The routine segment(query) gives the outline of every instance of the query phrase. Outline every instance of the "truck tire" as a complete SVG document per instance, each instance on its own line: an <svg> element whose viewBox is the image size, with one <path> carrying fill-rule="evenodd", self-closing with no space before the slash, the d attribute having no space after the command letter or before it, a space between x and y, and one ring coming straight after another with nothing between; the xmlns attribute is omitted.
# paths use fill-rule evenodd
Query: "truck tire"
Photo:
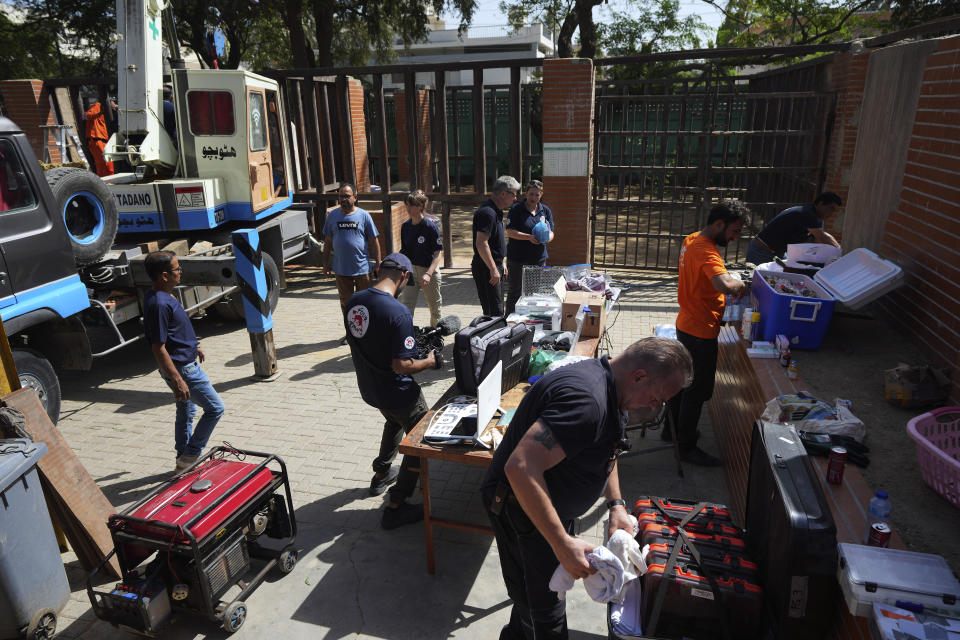
<svg viewBox="0 0 960 640"><path fill-rule="evenodd" d="M21 387L34 389L49 417L54 424L58 422L61 400L60 388L56 372L48 360L40 353L31 349L19 348L13 348L12 355L17 371Z"/></svg>
<svg viewBox="0 0 960 640"><path fill-rule="evenodd" d="M267 253L263 251L262 256L265 275L267 282L267 301L272 314L276 310L279 300L279 269L273 258ZM244 307L241 294L237 291L229 296L227 300L213 306L216 312L223 320L245 321Z"/></svg>
<svg viewBox="0 0 960 640"><path fill-rule="evenodd" d="M83 169L71 167L61 167L47 171L45 176L53 194L57 209L62 215L75 260L78 266L90 264L100 259L112 247L118 226L118 212L115 201L107 186L99 177Z"/></svg>

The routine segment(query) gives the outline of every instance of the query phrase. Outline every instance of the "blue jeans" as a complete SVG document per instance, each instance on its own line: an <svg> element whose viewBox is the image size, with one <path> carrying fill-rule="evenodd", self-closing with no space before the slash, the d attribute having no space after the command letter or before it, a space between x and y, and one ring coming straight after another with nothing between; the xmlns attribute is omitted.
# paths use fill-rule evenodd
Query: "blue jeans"
<svg viewBox="0 0 960 640"><path fill-rule="evenodd" d="M175 444L177 456L194 457L200 456L213 430L225 411L225 406L198 362L194 361L185 365L175 365L178 371L190 390L190 399L184 402L176 401ZM194 428L193 422L199 404L204 412ZM174 390L174 385L161 371L161 375L170 387Z"/></svg>

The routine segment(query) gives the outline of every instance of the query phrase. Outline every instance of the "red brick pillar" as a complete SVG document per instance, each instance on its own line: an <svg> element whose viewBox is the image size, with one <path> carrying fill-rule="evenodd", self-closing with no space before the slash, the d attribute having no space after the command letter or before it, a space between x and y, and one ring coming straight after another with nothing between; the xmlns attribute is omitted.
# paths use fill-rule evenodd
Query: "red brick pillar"
<svg viewBox="0 0 960 640"><path fill-rule="evenodd" d="M418 136L418 167L419 185L411 185L411 189L421 187L428 193L433 182L431 157L432 145L429 112L429 93L425 90L417 90L416 95L416 101ZM399 90L394 93L394 100L396 115L397 138L398 174L399 181L410 181L409 160L407 104L404 90Z"/></svg>
<svg viewBox="0 0 960 640"><path fill-rule="evenodd" d="M17 124L26 135L39 159L43 157L44 136L40 126L57 124L54 117L48 94L42 80L2 80L0 84L0 94L2 94L7 116ZM50 147L51 162L61 162L60 153L55 147ZM83 138L84 132L79 130L79 135Z"/></svg>
<svg viewBox="0 0 960 640"><path fill-rule="evenodd" d="M860 121L861 108L870 55L866 52L858 54L842 53L836 54L830 67L829 88L836 93L835 118L827 152L826 177L823 190L837 193L846 202L849 189ZM827 229L840 240L843 227L843 213L827 222Z"/></svg>
<svg viewBox="0 0 960 640"><path fill-rule="evenodd" d="M590 225L591 188L589 176L593 145L594 85L594 67L591 59L569 58L544 60L542 97L544 158L544 202L552 208L558 232L549 248L549 262L554 265L568 265L590 262ZM578 164L569 162L575 159L583 161Z"/></svg>
<svg viewBox="0 0 960 640"><path fill-rule="evenodd" d="M369 169L369 159L365 126L364 103L364 94L361 81L353 78L348 78L348 98L351 123L354 164L358 192L364 192L369 191L370 184Z"/></svg>

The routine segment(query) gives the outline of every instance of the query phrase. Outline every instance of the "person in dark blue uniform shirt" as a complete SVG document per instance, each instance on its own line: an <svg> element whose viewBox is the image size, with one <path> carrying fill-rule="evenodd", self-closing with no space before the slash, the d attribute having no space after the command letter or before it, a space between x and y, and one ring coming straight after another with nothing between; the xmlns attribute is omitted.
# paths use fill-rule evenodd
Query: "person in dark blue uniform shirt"
<svg viewBox="0 0 960 640"><path fill-rule="evenodd" d="M410 260L401 253L392 253L379 264L379 278L376 284L353 294L345 306L344 322L361 396L366 403L378 409L386 420L378 455L373 462L374 475L370 485L370 495L381 495L392 483L388 504L380 521L384 529L391 529L423 519L423 506L406 503L416 487L418 472L412 469L417 463L417 457L404 456L399 471L391 467L403 437L412 429L428 410L421 388L411 376L422 370L442 367L442 357L436 351L426 358L418 360L411 313L397 299L412 271Z"/></svg>
<svg viewBox="0 0 960 640"><path fill-rule="evenodd" d="M144 261L146 272L153 282L153 288L144 295L144 329L163 378L174 393L176 404L175 432L176 470L180 471L192 465L202 453L213 430L225 411L224 404L200 365L205 359L190 320L179 300L172 295L180 281L182 269L175 253L168 251L157 251L149 254ZM192 425L198 404L204 411L197 424Z"/></svg>
<svg viewBox="0 0 960 640"><path fill-rule="evenodd" d="M401 224L401 252L409 258L413 266L413 279L404 289L400 299L413 315L421 288L427 301L430 313L430 326L436 326L440 320L442 303L440 262L443 245L440 232L433 220L425 216L425 210L428 200L423 191L418 189L408 194L404 201L410 219Z"/></svg>
<svg viewBox="0 0 960 640"><path fill-rule="evenodd" d="M514 312L516 303L522 293L522 273L525 265L545 265L548 255L546 243L540 243L533 233L534 227L542 221L550 230L548 243L553 240L555 227L552 212L541 200L543 193L543 182L533 179L527 186L524 200L516 203L510 208L505 225L505 234L508 239L507 246L507 267L509 274L505 314L509 316Z"/></svg>
<svg viewBox="0 0 960 640"><path fill-rule="evenodd" d="M478 208L474 215L472 229L474 252L471 268L483 314L490 316L503 316L503 303L502 278L510 274L503 264L505 252L503 222L503 210L514 203L520 188L519 182L511 176L501 176L496 181L493 187L491 198Z"/></svg>
<svg viewBox="0 0 960 640"><path fill-rule="evenodd" d="M788 244L805 243L810 235L816 243L828 244L841 249L839 242L829 233L824 230L825 221L836 214L842 206L842 199L833 192L825 192L818 195L813 203L789 208L781 212L764 226L748 246L746 261L756 265L766 263L784 255Z"/></svg>
<svg viewBox="0 0 960 640"><path fill-rule="evenodd" d="M692 359L679 341L652 337L638 341L614 358L589 359L554 370L533 385L520 403L481 485L482 497L495 532L504 581L513 606L509 623L501 630L500 639L567 639L565 604L548 586L557 565L562 565L577 579L596 573L585 557L595 546L573 535L575 520L589 510L603 494L609 513L609 535L619 528L634 533L620 489L616 457L626 441L624 412L648 407L656 410L692 380Z"/></svg>

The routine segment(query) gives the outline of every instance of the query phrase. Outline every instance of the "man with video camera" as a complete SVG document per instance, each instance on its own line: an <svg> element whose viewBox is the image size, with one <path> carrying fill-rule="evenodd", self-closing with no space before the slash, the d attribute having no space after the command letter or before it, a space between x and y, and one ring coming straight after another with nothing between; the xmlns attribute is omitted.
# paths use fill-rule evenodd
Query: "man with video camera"
<svg viewBox="0 0 960 640"><path fill-rule="evenodd" d="M410 468L418 464L417 457L404 456L399 470L391 468L404 435L413 429L428 409L423 393L411 375L430 368L442 369L443 363L441 352L435 349L424 358L419 360L411 312L397 299L413 269L409 258L398 252L387 256L379 265L379 280L371 287L354 293L346 304L344 319L347 337L356 371L359 390L364 401L379 410L386 420L378 456L373 461L374 476L370 485L370 495L381 495L394 481L381 521L382 528L391 529L420 521L423 517L423 506L406 503L416 487L418 473Z"/></svg>

